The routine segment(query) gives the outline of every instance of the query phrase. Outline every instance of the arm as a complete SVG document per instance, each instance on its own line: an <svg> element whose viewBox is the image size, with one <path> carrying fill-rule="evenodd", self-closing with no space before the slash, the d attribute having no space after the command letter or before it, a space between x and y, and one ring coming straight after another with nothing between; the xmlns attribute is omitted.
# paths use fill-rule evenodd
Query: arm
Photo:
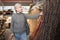
<svg viewBox="0 0 60 40"><path fill-rule="evenodd" d="M12 30L13 32L14 22L13 16L12 16L10 28L11 32Z"/></svg>
<svg viewBox="0 0 60 40"><path fill-rule="evenodd" d="M25 14L25 17L28 19L36 19L43 14L41 13L37 14L31 15L28 14Z"/></svg>

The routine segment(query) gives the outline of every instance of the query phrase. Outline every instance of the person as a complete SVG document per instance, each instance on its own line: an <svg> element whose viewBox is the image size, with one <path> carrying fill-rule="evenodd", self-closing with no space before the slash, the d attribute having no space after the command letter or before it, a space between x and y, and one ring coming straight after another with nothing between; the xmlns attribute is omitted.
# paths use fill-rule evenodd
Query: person
<svg viewBox="0 0 60 40"><path fill-rule="evenodd" d="M10 28L12 32L13 32L15 36L15 40L21 40L19 39L26 40L27 40L26 30L26 26L25 28L26 25L25 22L26 20L24 19L35 19L42 15L42 13L32 15L26 14L23 15L22 11L23 9L22 10L22 5L18 3L16 3L14 7L15 7L16 13L12 15L11 26Z"/></svg>

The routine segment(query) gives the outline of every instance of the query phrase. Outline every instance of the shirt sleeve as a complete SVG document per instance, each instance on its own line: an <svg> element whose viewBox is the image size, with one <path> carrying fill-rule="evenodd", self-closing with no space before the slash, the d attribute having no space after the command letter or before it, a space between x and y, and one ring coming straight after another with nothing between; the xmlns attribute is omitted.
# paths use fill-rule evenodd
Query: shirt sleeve
<svg viewBox="0 0 60 40"><path fill-rule="evenodd" d="M13 33L14 22L14 19L12 15L11 22L10 29Z"/></svg>
<svg viewBox="0 0 60 40"><path fill-rule="evenodd" d="M28 19L35 19L40 18L38 17L42 15L40 13L38 14L29 15L31 14L25 14L25 17Z"/></svg>

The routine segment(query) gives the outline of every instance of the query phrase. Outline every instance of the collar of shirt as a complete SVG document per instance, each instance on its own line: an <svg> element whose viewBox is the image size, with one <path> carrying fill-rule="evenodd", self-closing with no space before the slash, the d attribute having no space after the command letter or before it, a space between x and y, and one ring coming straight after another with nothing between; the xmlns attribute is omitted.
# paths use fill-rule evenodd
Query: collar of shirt
<svg viewBox="0 0 60 40"><path fill-rule="evenodd" d="M22 14L22 12L17 12L17 14Z"/></svg>

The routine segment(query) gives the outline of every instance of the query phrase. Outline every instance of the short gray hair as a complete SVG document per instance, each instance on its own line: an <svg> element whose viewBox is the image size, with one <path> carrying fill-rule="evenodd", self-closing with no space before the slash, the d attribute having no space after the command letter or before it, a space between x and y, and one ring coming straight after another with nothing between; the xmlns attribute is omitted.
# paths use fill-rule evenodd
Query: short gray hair
<svg viewBox="0 0 60 40"><path fill-rule="evenodd" d="M22 6L22 4L18 3L17 2L14 6L15 8L18 7Z"/></svg>

